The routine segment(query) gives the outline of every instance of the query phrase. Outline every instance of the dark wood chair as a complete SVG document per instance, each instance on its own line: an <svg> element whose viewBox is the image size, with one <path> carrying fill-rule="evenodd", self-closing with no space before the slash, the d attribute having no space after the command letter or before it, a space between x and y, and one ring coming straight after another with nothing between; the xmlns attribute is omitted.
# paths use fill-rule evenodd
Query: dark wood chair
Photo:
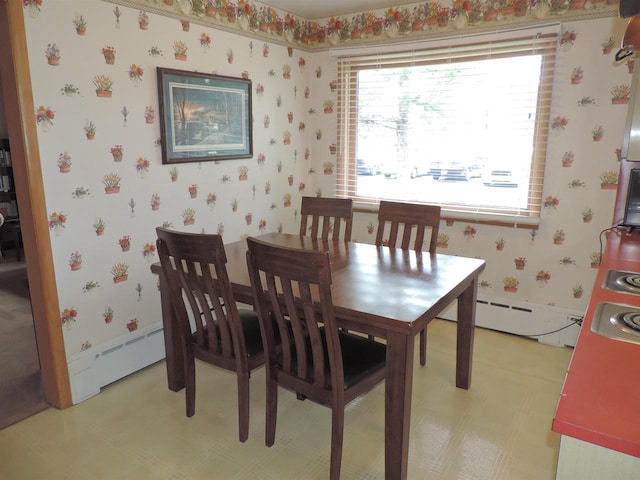
<svg viewBox="0 0 640 480"><path fill-rule="evenodd" d="M343 223L344 225L344 234L341 238L345 241L351 241L353 210L353 203L352 199L345 199L318 197L306 197L302 197L301 211L300 235L316 238L339 240L340 238Z"/></svg>
<svg viewBox="0 0 640 480"><path fill-rule="evenodd" d="M385 201L380 201L378 215L378 225L375 244L379 246L386 245L392 248L411 249L417 251L425 250L424 246L428 245L427 251L431 254L435 254L441 213L441 206ZM420 365L426 365L426 355L427 333L425 327L420 334ZM430 230L430 238L427 243L425 239ZM386 227L389 226L388 233Z"/></svg>
<svg viewBox="0 0 640 480"><path fill-rule="evenodd" d="M337 326L331 292L331 274L328 252L294 249L275 246L249 237L247 259L253 293L259 316L268 358L266 365L267 387L266 427L265 442L268 447L274 445L277 413L277 390L279 386L296 393L299 399L308 399L332 409L332 427L330 480L338 480L340 476L345 406L355 398L366 393L385 378L386 346L363 337L340 331ZM282 337L282 349L279 354L274 348L276 335Z"/></svg>
<svg viewBox="0 0 640 480"><path fill-rule="evenodd" d="M186 414L189 418L195 414L195 358L217 367L236 373L238 393L239 438L242 443L248 439L249 419L249 383L250 373L264 364L265 358L257 313L249 310L238 310L226 269L227 260L221 235L184 233L157 228L157 248L181 339L184 362L186 401Z"/></svg>

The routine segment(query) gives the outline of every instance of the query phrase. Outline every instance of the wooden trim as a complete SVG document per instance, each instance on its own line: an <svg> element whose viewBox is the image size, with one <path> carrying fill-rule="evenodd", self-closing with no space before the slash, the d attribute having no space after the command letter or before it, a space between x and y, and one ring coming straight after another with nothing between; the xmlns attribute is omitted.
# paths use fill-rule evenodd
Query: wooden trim
<svg viewBox="0 0 640 480"><path fill-rule="evenodd" d="M372 54L341 58L337 60L338 88L337 106L338 112L338 150L337 154L338 172L336 179L336 197L351 198L356 202L377 204L379 200L399 200L385 197L381 192L379 197L370 198L357 195L356 162L358 128L357 121L359 88L358 73L366 70L432 65L445 65L447 57L460 63L482 59L510 58L515 59L525 56L527 52L539 54L542 58L538 91L533 143L534 147L527 190L527 208L512 207L500 209L466 202L458 203L446 200L437 203L449 210L471 210L475 212L516 216L538 218L541 211L544 180L544 169L547 146L553 76L556 59L558 33L548 33L541 38L523 33L521 38L505 38L489 44L478 43L456 46L452 52L445 47L416 51L410 50L378 55ZM493 220L487 224L536 229L529 223ZM414 196L409 201L429 203L430 199L420 199Z"/></svg>
<svg viewBox="0 0 640 480"><path fill-rule="evenodd" d="M494 226L535 230L539 229L539 225L535 224L519 222L517 218L513 217L513 221L483 220L474 217L464 218L464 216L449 217L445 215L441 215L441 221L443 221L449 226L453 225L454 222L458 222L478 224ZM354 206L353 211L356 213L362 213L374 215L377 215L378 209L376 208L368 209Z"/></svg>
<svg viewBox="0 0 640 480"><path fill-rule="evenodd" d="M72 406L71 392L63 337L50 241L36 125L34 120L35 110L32 93L22 2L11 0L0 0L0 79L5 108L20 215L35 330L45 396L46 401L58 409Z"/></svg>
<svg viewBox="0 0 640 480"><path fill-rule="evenodd" d="M540 226L536 224L520 223L515 217L513 221L511 221L480 220L473 218L466 219L458 217L454 218L443 216L442 215L441 220L445 221L448 226L452 226L454 222L461 222L495 226L514 228L526 229L533 230L537 230Z"/></svg>

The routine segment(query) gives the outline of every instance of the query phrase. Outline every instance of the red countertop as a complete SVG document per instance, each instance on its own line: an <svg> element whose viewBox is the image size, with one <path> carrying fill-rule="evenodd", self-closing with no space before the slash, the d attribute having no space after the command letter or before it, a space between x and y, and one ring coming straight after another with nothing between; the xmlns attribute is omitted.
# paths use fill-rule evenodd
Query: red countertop
<svg viewBox="0 0 640 480"><path fill-rule="evenodd" d="M605 250L582 326L567 373L553 422L552 431L640 458L640 345L606 338L591 332L591 324L598 304L602 302L618 303L640 307L640 296L615 292L602 287L608 270L621 270L640 273L640 230L630 234L622 229L615 229L607 234ZM617 193L613 225L617 224L622 216L629 169L640 168L640 163L622 162L620 174L620 187Z"/></svg>

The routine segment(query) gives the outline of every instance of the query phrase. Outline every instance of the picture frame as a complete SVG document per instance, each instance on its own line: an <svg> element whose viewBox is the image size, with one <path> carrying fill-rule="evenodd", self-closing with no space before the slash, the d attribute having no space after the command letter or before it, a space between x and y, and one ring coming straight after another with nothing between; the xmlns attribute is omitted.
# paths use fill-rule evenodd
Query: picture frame
<svg viewBox="0 0 640 480"><path fill-rule="evenodd" d="M168 164L248 158L253 156L252 139L252 93L251 80L225 76L157 67L158 92L161 134L162 164Z"/></svg>

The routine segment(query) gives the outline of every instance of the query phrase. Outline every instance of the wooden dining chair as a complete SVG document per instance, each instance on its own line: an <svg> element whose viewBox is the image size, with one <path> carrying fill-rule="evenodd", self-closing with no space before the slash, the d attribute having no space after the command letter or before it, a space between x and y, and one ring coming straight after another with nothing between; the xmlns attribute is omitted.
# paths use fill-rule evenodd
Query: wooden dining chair
<svg viewBox="0 0 640 480"><path fill-rule="evenodd" d="M353 210L353 203L352 199L343 199L323 197L310 197L306 196L302 198L301 209L300 235L316 238L339 240L341 233L343 223L344 225L344 234L341 238L345 241L351 241Z"/></svg>
<svg viewBox="0 0 640 480"><path fill-rule="evenodd" d="M427 251L431 254L435 254L441 213L441 206L385 201L380 201L378 215L378 225L375 243L378 246L386 245L390 248L400 248L404 250L410 250L421 251L425 250L424 246L428 245ZM426 365L427 332L425 327L420 333L420 365ZM427 242L425 238L430 231L430 237ZM388 234L386 228L388 226Z"/></svg>
<svg viewBox="0 0 640 480"><path fill-rule="evenodd" d="M251 283L268 358L266 365L267 389L265 444L272 447L275 440L278 386L296 393L299 399L307 399L332 409L332 427L330 480L339 480L342 454L345 406L355 398L366 393L385 378L386 349L384 344L338 330L331 293L331 274L328 252L294 249L272 245L249 237L247 259ZM276 334L282 338L282 351L277 354L274 348Z"/></svg>
<svg viewBox="0 0 640 480"><path fill-rule="evenodd" d="M249 380L251 372L264 364L265 358L257 313L249 310L238 310L226 269L227 260L221 235L183 233L156 227L157 237L157 249L176 321L176 325L181 338L186 396L186 414L188 418L195 414L195 358L212 365L235 373L237 377L239 430L239 438L242 443L248 439L249 419Z"/></svg>

